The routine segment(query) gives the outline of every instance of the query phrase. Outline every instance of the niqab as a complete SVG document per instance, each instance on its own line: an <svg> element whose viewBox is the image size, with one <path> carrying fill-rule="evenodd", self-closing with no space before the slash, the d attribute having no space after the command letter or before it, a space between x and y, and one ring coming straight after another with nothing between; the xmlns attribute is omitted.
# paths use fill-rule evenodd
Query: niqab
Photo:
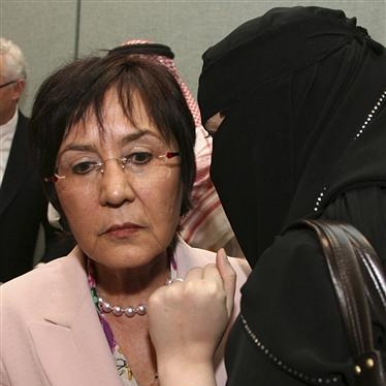
<svg viewBox="0 0 386 386"><path fill-rule="evenodd" d="M359 184L386 184L386 164L384 155L386 132L382 129L385 118L384 103L380 103L371 121L360 136L355 140L364 123L386 89L386 57L384 48L370 37L365 29L357 26L355 18L347 18L342 11L316 7L293 7L289 8L275 8L265 14L240 26L216 45L208 49L203 56L203 68L199 83L198 100L204 122L217 112L222 111L226 117L214 137L211 176L239 242L250 264L254 266L262 252L268 248L283 229L298 218L318 215L319 211L338 193Z"/></svg>

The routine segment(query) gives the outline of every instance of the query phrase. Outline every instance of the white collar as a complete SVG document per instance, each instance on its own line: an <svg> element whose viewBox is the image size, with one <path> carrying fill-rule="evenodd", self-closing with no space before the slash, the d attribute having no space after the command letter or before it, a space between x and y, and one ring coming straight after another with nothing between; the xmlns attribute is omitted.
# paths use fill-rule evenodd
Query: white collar
<svg viewBox="0 0 386 386"><path fill-rule="evenodd" d="M6 123L4 125L0 125L0 135L3 136L7 135L8 136L13 136L16 130L17 122L18 122L19 114L18 109L16 109L14 114L12 118Z"/></svg>

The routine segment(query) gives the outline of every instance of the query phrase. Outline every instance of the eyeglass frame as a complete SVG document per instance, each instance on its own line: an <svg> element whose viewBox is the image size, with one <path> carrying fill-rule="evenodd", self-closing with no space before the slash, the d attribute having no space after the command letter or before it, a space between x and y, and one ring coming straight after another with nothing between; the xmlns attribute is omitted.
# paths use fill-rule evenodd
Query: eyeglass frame
<svg viewBox="0 0 386 386"><path fill-rule="evenodd" d="M127 164L128 164L129 157L110 157L94 164L94 168L103 175L105 170L104 169L106 162L110 160L114 160L114 159L119 161L123 170L125 169ZM181 156L181 152L172 151L168 151L163 154L155 156L157 158L171 159L177 156ZM60 180L67 179L66 175L62 176L56 173L54 173L54 175L50 177L44 177L44 181L46 182L50 182L55 183Z"/></svg>
<svg viewBox="0 0 386 386"><path fill-rule="evenodd" d="M0 89L1 89L10 85L17 83L20 79L15 79L17 80L12 80L4 83L0 85Z"/></svg>

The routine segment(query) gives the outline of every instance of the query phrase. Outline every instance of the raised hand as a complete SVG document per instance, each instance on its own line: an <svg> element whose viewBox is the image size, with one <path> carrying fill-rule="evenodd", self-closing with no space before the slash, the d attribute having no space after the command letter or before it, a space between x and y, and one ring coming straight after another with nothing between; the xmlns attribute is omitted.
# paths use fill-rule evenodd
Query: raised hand
<svg viewBox="0 0 386 386"><path fill-rule="evenodd" d="M151 337L157 353L157 358L159 377L162 386L195 386L199 384L206 386L215 385L213 358L215 351L222 337L232 312L235 286L236 275L226 257L224 250L220 250L217 255L216 265L210 264L204 267L192 269L187 275L184 281L176 280L169 285L156 290L149 300L148 308L149 326Z"/></svg>

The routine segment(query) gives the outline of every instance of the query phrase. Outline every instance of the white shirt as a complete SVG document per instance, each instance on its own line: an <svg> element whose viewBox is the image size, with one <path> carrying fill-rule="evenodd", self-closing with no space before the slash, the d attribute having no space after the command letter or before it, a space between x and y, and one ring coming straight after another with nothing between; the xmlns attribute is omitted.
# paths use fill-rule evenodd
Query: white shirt
<svg viewBox="0 0 386 386"><path fill-rule="evenodd" d="M5 124L0 126L0 188L1 186L10 152L17 125L19 114L17 108L15 113L11 119Z"/></svg>

